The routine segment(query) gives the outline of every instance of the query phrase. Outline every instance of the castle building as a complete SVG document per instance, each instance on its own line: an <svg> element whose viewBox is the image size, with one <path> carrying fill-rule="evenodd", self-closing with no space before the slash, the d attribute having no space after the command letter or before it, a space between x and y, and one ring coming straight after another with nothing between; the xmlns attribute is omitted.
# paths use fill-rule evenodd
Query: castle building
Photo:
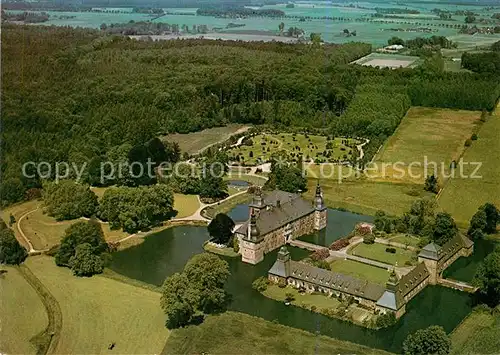
<svg viewBox="0 0 500 355"><path fill-rule="evenodd" d="M235 236L238 240L243 262L256 264L263 260L265 254L284 245L291 240L325 228L327 223L327 209L324 202L319 183L316 188L315 197L313 203L304 199L300 195L277 190L263 195L260 191L256 194L249 208L249 219L235 231Z"/></svg>
<svg viewBox="0 0 500 355"><path fill-rule="evenodd" d="M376 284L347 275L315 267L305 263L291 260L290 255L285 246L279 252L276 261L268 272L269 280L276 283L284 282L292 287L301 288L309 292L321 292L328 296L345 297L353 297L354 301L379 313L393 312L398 319L406 312L406 304L429 284L439 284L447 286L446 280L442 280L442 272L450 265L461 256L467 257L473 253L473 242L458 232L458 234L441 247L433 243L429 244L422 249L418 256L418 264L399 279L393 269L385 286Z"/></svg>
<svg viewBox="0 0 500 355"><path fill-rule="evenodd" d="M340 273L323 269L304 263L292 260L288 251L284 245L279 252L276 261L268 272L268 279L275 283L283 282L298 289L303 289L309 292L320 292L328 296L335 296L342 299L350 296L355 302L380 313L394 312L397 319L405 313L405 305L429 283L429 273L424 263L420 263L408 273L399 280L393 269L385 286L381 285Z"/></svg>
<svg viewBox="0 0 500 355"><path fill-rule="evenodd" d="M437 284L442 277L442 272L456 260L461 256L467 257L473 253L473 249L474 243L469 239L460 233L457 233L454 237L442 246L442 247L434 243L431 243L425 246L418 255L418 261L425 263L426 266L430 273L430 284Z"/></svg>

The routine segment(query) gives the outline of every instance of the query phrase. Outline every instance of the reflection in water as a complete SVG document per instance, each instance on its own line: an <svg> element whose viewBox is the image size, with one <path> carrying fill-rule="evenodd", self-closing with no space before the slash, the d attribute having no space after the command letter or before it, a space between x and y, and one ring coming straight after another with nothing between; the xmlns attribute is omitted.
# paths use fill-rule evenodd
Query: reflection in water
<svg viewBox="0 0 500 355"><path fill-rule="evenodd" d="M270 321L275 320L282 324L314 332L318 330L321 334L373 347L395 352L401 351L401 345L408 334L417 330L434 324L442 325L448 333L469 313L472 307L469 294L437 286L429 286L407 305L407 312L395 326L378 331L369 330L344 321L329 318L298 307L287 307L282 303L266 298L251 288L252 281L260 276L266 276L269 269L276 258L277 250L266 255L264 261L254 266L242 263L239 258L226 258L232 273L225 287L232 296L231 310L247 313ZM128 277L156 285L161 285L165 278L175 272L181 271L188 259L195 254L203 252L202 243L209 238L205 227L180 226L168 229L147 237L143 243L114 254L111 269ZM289 247L293 260L299 260L309 254L307 251ZM345 220L352 217L367 220L367 216L347 215L343 212L329 211L329 218L336 218L335 214L339 213Z"/></svg>

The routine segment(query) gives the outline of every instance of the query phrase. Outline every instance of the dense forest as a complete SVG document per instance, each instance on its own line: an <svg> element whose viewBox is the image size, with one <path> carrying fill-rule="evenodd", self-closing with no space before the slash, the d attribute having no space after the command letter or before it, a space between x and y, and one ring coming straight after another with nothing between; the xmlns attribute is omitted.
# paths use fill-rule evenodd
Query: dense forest
<svg viewBox="0 0 500 355"><path fill-rule="evenodd" d="M2 61L3 110L1 199L4 204L23 199L27 189L41 186L40 178L23 176L22 167L25 162L48 162L51 167L61 161L80 164L137 155L144 157L149 154L146 146L153 138L174 132L185 133L230 123L268 124L319 129L333 135L362 136L371 138L372 147L367 147L366 159L386 137L394 131L410 105L418 105L478 110L492 110L500 91L499 78L466 73L446 73L430 62L417 69L379 69L348 65L352 61L371 52L371 45L358 43L319 45L198 40L150 41L135 41L127 37L108 35L96 30L49 27L4 25L2 33L3 54Z"/></svg>

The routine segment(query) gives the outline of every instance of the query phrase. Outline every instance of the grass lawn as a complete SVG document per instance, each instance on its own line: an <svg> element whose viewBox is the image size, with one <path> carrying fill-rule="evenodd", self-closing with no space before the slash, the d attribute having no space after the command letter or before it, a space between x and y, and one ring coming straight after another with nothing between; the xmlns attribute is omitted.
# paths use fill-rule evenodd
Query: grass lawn
<svg viewBox="0 0 500 355"><path fill-rule="evenodd" d="M397 253L393 254L385 251L385 249L392 246L377 243L371 244L360 243L353 248L349 252L350 254L385 263L393 265L397 265L401 267L405 266L406 262L410 262L411 258L414 254L414 252L400 248L395 248Z"/></svg>
<svg viewBox="0 0 500 355"><path fill-rule="evenodd" d="M451 333L452 349L451 354L461 355L464 354L496 354L500 353L500 316L494 316L487 313L477 312L473 312Z"/></svg>
<svg viewBox="0 0 500 355"><path fill-rule="evenodd" d="M299 293L297 289L290 287L281 288L278 286L271 283L263 293L263 295L269 298L280 301L285 301L287 292L294 296L295 300L291 302L294 305L302 307L302 308L311 309L311 306L315 306L318 312L319 311L326 308L331 309L335 309L342 304L336 298L330 297L320 294Z"/></svg>
<svg viewBox="0 0 500 355"><path fill-rule="evenodd" d="M394 133L385 143L374 159L378 166L379 179L403 181L410 181L421 183L425 180L424 168L417 166L412 168L408 165L413 162L418 162L423 165L425 156L428 162L437 162L440 176L442 163L444 172L448 174L450 163L454 160L458 160L464 150L464 143L477 128L480 116L480 111L472 111L415 107L411 107ZM383 172L381 164L401 162L401 167L407 172L404 177L398 177L398 172L391 167L387 167ZM410 170L415 176L408 174Z"/></svg>
<svg viewBox="0 0 500 355"><path fill-rule="evenodd" d="M1 267L8 272L0 276L0 288L1 292L0 313L0 317L2 325L0 329L0 353L5 354L36 354L36 347L29 340L40 333L47 327L48 319L45 309L37 293L23 277L16 267Z"/></svg>
<svg viewBox="0 0 500 355"><path fill-rule="evenodd" d="M33 245L34 249L46 249L60 243L66 229L79 220L59 221L43 213L42 201L29 201L8 207L2 211L2 218L7 224L9 221L9 215L11 214L16 218L16 222L19 222L20 218L27 213L31 212L23 218L19 224L22 230ZM129 235L121 230L111 230L109 224L101 223L103 232L107 241L116 241ZM24 240L21 236L16 223L13 228L19 241L24 244Z"/></svg>
<svg viewBox="0 0 500 355"><path fill-rule="evenodd" d="M106 349L110 343L117 342L114 351L119 354L158 353L162 349L169 334L164 325L164 315L159 305L160 299L160 294L143 288L136 287L99 275L88 278L79 278L72 275L69 269L55 266L53 258L44 256L29 257L25 263L49 290L59 303L62 313L62 331L56 351L58 353L96 354L110 352ZM22 318L27 322L31 322L31 317Z"/></svg>
<svg viewBox="0 0 500 355"><path fill-rule="evenodd" d="M395 242L415 247L418 247L420 240L418 237L406 235L404 234L393 236L395 235L389 235L387 239L393 242Z"/></svg>
<svg viewBox="0 0 500 355"><path fill-rule="evenodd" d="M218 248L212 245L207 243L203 247L205 251L224 256L231 257L238 257L239 255L240 254L236 253L232 247L222 248Z"/></svg>
<svg viewBox="0 0 500 355"><path fill-rule="evenodd" d="M360 345L323 336L318 336L302 330L281 325L241 313L231 312L227 312L214 316L208 316L200 326L192 326L172 331L168 341L162 353L166 355L175 354L219 354L223 355L232 354L274 355L335 354L371 354L376 355L389 354L380 350L368 348Z"/></svg>
<svg viewBox="0 0 500 355"><path fill-rule="evenodd" d="M375 283L382 285L385 285L389 277L389 273L387 270L355 261L349 260L336 260L331 263L331 267L332 271L350 275L357 278L366 280Z"/></svg>
<svg viewBox="0 0 500 355"><path fill-rule="evenodd" d="M374 215L376 211L380 209L391 215L400 215L409 209L414 200L427 196L435 196L432 194L424 191L422 185L408 184L398 184L386 182L357 181L340 183L330 180L320 180L321 185L327 206L333 208L341 208L358 213L370 215ZM316 179L309 179L308 184L308 190L304 196L312 201L317 181Z"/></svg>
<svg viewBox="0 0 500 355"><path fill-rule="evenodd" d="M193 214L200 206L197 195L187 195L175 193L174 196L174 208L178 213L175 218L180 218L189 216Z"/></svg>
<svg viewBox="0 0 500 355"><path fill-rule="evenodd" d="M246 131L248 127L241 124L230 124L226 126L207 129L202 131L185 134L172 134L162 138L166 141L173 142L177 142L182 152L186 152L189 154L194 154L199 152L209 146L226 140L232 135L237 133Z"/></svg>
<svg viewBox="0 0 500 355"><path fill-rule="evenodd" d="M280 151L284 151L292 158L296 158L301 155L304 161L310 161L318 159L322 162L333 161L334 159L347 160L350 156L353 149L343 143L346 139L350 144L359 143L357 140L349 139L336 138L330 141L331 145L327 150L327 136L322 136L285 133L276 134L264 133L252 137L253 146L241 145L228 151L228 154L233 161L238 161L247 165L255 165L269 161L272 154ZM324 152L328 152L326 156Z"/></svg>
<svg viewBox="0 0 500 355"><path fill-rule="evenodd" d="M479 162L482 164L477 174L481 178L461 178L458 176L449 180L438 199L438 204L441 209L451 214L461 227L467 227L469 220L476 211L478 207L487 202L493 203L497 206L500 206L500 134L500 104L492 116L485 122L478 133L478 140L473 142L471 146L466 150L463 158L464 162ZM464 165L464 176L471 176L476 167L470 165Z"/></svg>

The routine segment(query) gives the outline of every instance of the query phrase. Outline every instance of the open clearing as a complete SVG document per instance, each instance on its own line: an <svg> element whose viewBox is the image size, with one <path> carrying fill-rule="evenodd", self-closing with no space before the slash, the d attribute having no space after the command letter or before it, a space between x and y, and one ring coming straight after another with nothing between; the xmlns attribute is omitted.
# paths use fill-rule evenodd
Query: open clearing
<svg viewBox="0 0 500 355"><path fill-rule="evenodd" d="M422 185L408 184L400 184L384 182L375 182L359 180L354 182L348 182L338 183L332 180L320 180L321 186L323 191L325 202L328 207L343 209L362 214L374 215L377 210L382 210L391 215L400 215L408 210L414 200L427 196L433 196L433 194L424 191ZM312 201L314 195L317 179L308 179L308 190L304 196Z"/></svg>
<svg viewBox="0 0 500 355"><path fill-rule="evenodd" d="M230 124L224 127L219 127L207 129L202 131L185 134L174 134L168 135L162 140L178 143L182 152L187 152L189 155L198 153L211 145L224 141L232 135L246 131L250 127L240 124Z"/></svg>
<svg viewBox="0 0 500 355"><path fill-rule="evenodd" d="M418 65L420 61L419 57L413 56L409 56L396 54L372 53L355 61L350 64L357 64L365 66L377 67L384 68L389 68L393 69L403 67L403 68L410 67L414 67Z"/></svg>
<svg viewBox="0 0 500 355"><path fill-rule="evenodd" d="M479 206L487 202L491 202L500 207L500 112L500 104L492 116L488 118L481 128L478 133L478 140L473 141L472 145L466 151L463 157L464 162L468 163L473 162L480 162L481 166L477 174L482 178L463 178L457 177L449 179L444 189L438 199L439 207L452 215L460 226L467 226L468 222ZM470 176L475 169L474 165L468 164L463 166L464 176Z"/></svg>
<svg viewBox="0 0 500 355"><path fill-rule="evenodd" d="M412 251L406 250L399 248L377 243L371 244L360 243L350 250L350 254L385 263L400 266L404 266L410 263L411 259L414 254ZM396 249L396 253L392 253L386 252L386 248L392 248Z"/></svg>
<svg viewBox="0 0 500 355"><path fill-rule="evenodd" d="M72 353L87 354L112 353L107 349L110 343L115 342L114 352L121 354L146 353L160 353L170 332L164 327L164 316L159 305L160 299L160 294L149 290L110 279L101 275L85 278L74 277L69 269L56 266L52 257L36 256L27 259L26 264L31 270L49 290L59 303L63 318L62 330L56 352L66 354ZM32 317L23 317L24 322L31 322Z"/></svg>
<svg viewBox="0 0 500 355"><path fill-rule="evenodd" d="M173 208L179 213L174 217L181 218L185 217L190 216L200 207L199 201L197 195L191 195L177 194L177 192L174 196L174 204Z"/></svg>
<svg viewBox="0 0 500 355"><path fill-rule="evenodd" d="M385 285L389 277L389 273L387 270L366 264L351 260L344 260L336 260L331 263L331 267L332 271L353 276L360 279L364 279L368 281L382 285Z"/></svg>
<svg viewBox="0 0 500 355"><path fill-rule="evenodd" d="M175 354L243 354L266 355L271 354L275 355L334 354L370 354L379 355L388 353L348 342L338 340L324 336L318 336L305 331L270 322L241 313L231 312L226 312L216 316L208 316L202 324L174 330L171 334L162 354L166 355Z"/></svg>
<svg viewBox="0 0 500 355"><path fill-rule="evenodd" d="M243 165L256 165L267 162L270 160L272 154L281 151L286 153L292 159L297 160L299 156L305 161L328 162L348 160L351 155L353 145L359 144L358 140L342 138L335 138L331 140L327 140L328 137L324 136L286 133L275 134L265 133L251 137L252 145L247 145L243 144L228 151L231 160L238 162Z"/></svg>
<svg viewBox="0 0 500 355"><path fill-rule="evenodd" d="M438 176L443 176L442 172L449 173L451 161L459 159L465 148L464 143L474 132L481 116L480 111L472 111L415 107L411 107L394 133L385 143L373 160L377 165L377 179L387 179L391 181L395 180L419 183L423 183L426 177L424 167L424 161L437 163L438 171ZM428 165L428 175L433 173L433 166ZM398 169L405 170L405 176L399 176ZM382 164L386 164L386 169L382 170ZM388 166L396 163L400 166Z"/></svg>
<svg viewBox="0 0 500 355"><path fill-rule="evenodd" d="M0 313L0 317L2 325L0 329L0 353L5 354L36 354L36 348L30 343L30 339L40 333L47 327L48 319L45 309L37 293L23 277L16 267L1 267L8 272L0 276L0 288L1 292Z"/></svg>
<svg viewBox="0 0 500 355"><path fill-rule="evenodd" d="M500 316L496 315L496 316L486 313L478 312L473 312L451 333L452 349L451 354L459 355L468 354L498 354L500 351Z"/></svg>

